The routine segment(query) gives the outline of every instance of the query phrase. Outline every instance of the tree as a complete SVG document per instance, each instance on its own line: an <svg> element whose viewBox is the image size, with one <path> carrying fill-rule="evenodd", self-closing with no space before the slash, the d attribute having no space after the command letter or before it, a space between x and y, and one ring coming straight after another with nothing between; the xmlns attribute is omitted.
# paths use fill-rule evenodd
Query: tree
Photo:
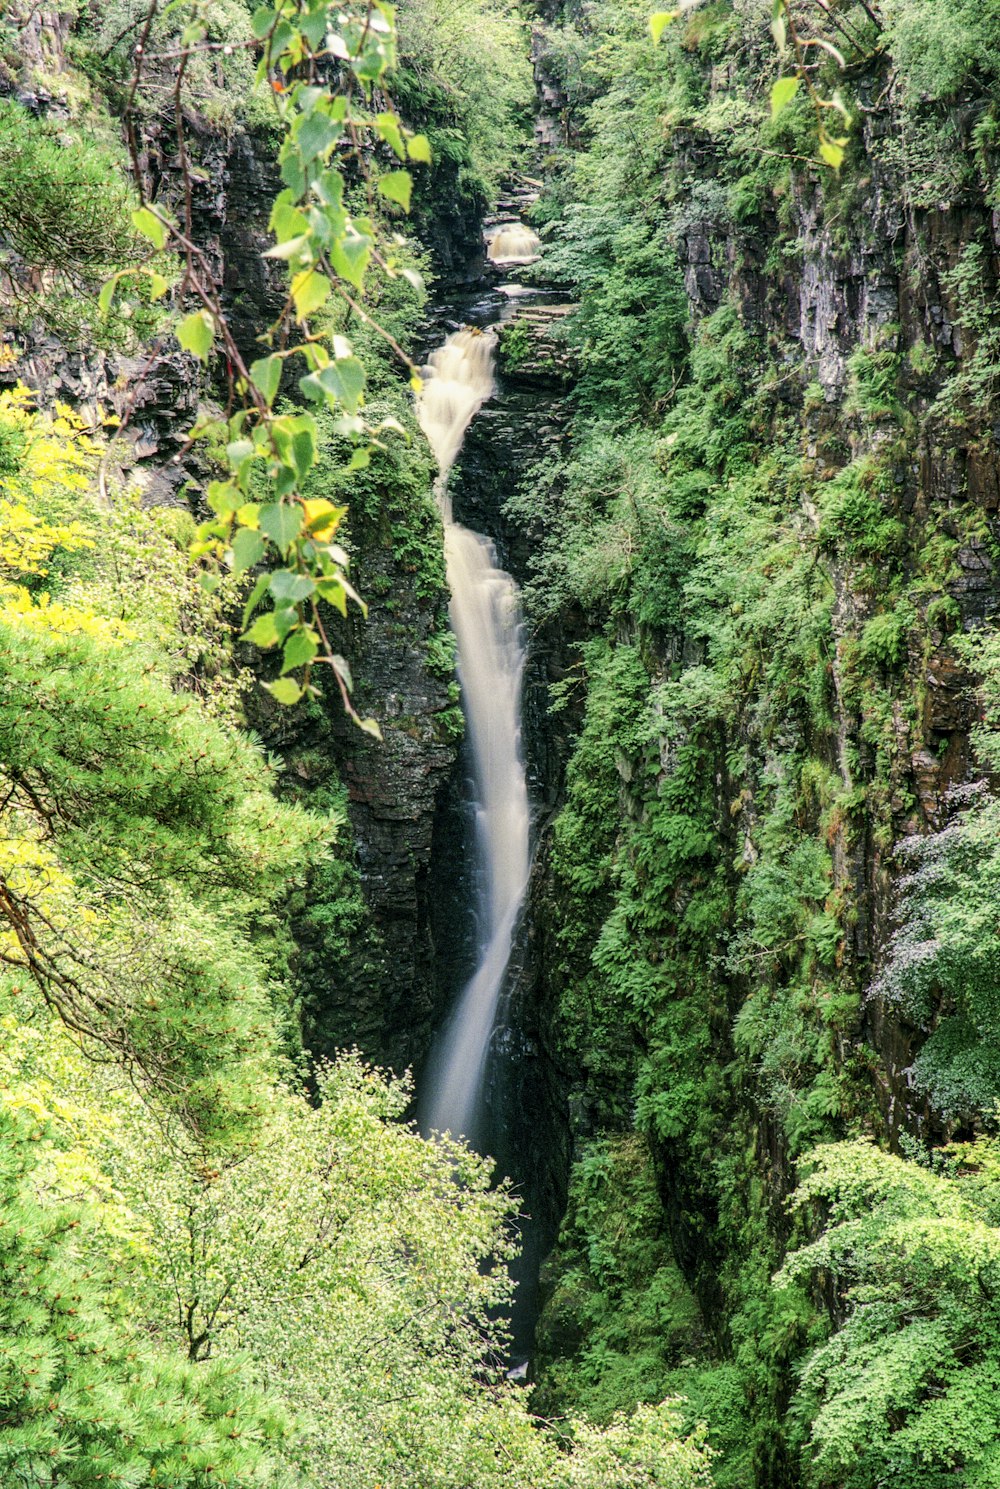
<svg viewBox="0 0 1000 1489"><path fill-rule="evenodd" d="M943 1489L959 1481L969 1489L996 1485L1000 1471L1000 1367L995 1348L1000 1319L1000 1161L995 1143L984 1141L955 1150L950 1160L911 1162L861 1141L820 1146L811 1157L810 1172L791 1199L794 1212L819 1230L818 1237L792 1251L776 1282L813 1281L832 1305L834 1332L804 1362L792 1411L807 1450L808 1482L818 1489L861 1489L888 1481L902 1489Z"/></svg>
<svg viewBox="0 0 1000 1489"><path fill-rule="evenodd" d="M47 1489L56 1482L68 1489L94 1489L111 1482L140 1489L153 1484L179 1489L202 1489L219 1484L238 1489L290 1487L297 1478L277 1457L290 1431L285 1417L254 1391L244 1370L234 1361L197 1370L150 1344L124 1316L129 1296L99 1270L91 1240L95 1222L89 1207L59 1199L40 1184L39 1166L50 1136L34 1116L0 1107L0 1478L13 1489Z"/></svg>

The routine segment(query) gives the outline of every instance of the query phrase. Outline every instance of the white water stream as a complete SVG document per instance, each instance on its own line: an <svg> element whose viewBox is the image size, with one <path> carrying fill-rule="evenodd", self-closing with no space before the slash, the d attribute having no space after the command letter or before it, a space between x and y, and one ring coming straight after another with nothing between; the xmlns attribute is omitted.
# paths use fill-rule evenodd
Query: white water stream
<svg viewBox="0 0 1000 1489"><path fill-rule="evenodd" d="M470 422L492 392L496 335L468 328L451 335L429 360L417 406L418 419L440 464L437 491L444 521L447 574L451 594L450 619L457 643L458 671L473 762L476 834L480 871L477 898L478 947L476 968L435 1046L424 1080L419 1123L425 1132L446 1131L477 1141L487 1055L529 872L529 809L520 730L521 684L524 658L518 590L513 580L499 568L492 543L453 521L447 479Z"/></svg>
<svg viewBox="0 0 1000 1489"><path fill-rule="evenodd" d="M500 266L509 265L523 265L531 262L538 257L541 245L538 235L522 222L508 222L501 224L493 230L487 241L487 255L490 261Z"/></svg>

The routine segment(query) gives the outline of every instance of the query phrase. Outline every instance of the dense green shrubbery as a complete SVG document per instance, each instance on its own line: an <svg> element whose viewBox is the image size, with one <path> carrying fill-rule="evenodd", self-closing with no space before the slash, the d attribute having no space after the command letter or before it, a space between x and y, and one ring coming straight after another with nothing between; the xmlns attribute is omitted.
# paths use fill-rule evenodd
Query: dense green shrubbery
<svg viewBox="0 0 1000 1489"><path fill-rule="evenodd" d="M685 1364L701 1348L699 1312L672 1255L651 1155L641 1137L600 1139L589 1145L575 1167L562 1234L560 1268L543 1319L542 1352L556 1360L536 1393L543 1412L548 1401L558 1410L582 1410L601 1422L641 1401L654 1402L672 1394L677 1385L676 1366Z"/></svg>
<svg viewBox="0 0 1000 1489"><path fill-rule="evenodd" d="M14 324L27 325L38 313L69 342L95 342L101 345L134 343L152 335L162 315L146 295L129 321L116 314L109 319L98 314L95 296L103 280L113 272L138 260L143 253L129 216L135 201L124 172L124 152L116 142L74 124L69 126L34 117L27 107L11 98L0 99L0 234L11 273L12 296L8 311Z"/></svg>
<svg viewBox="0 0 1000 1489"><path fill-rule="evenodd" d="M0 229L7 245L36 268L101 277L133 256L138 242L129 218L130 196L123 173L121 153L77 136L67 138L64 132L33 116L25 106L8 98L0 101Z"/></svg>
<svg viewBox="0 0 1000 1489"><path fill-rule="evenodd" d="M887 1481L907 1489L940 1489L959 1481L973 1489L995 1485L1000 1464L1000 1362L997 1358L997 1283L1000 1270L1000 1188L995 1144L983 1142L959 1149L949 1161L906 1161L860 1141L817 1148L791 1204L806 1224L820 1234L792 1251L776 1281L811 1280L829 1290L838 1327L803 1363L791 1415L806 1441L806 1481L820 1489L863 1489Z"/></svg>
<svg viewBox="0 0 1000 1489"><path fill-rule="evenodd" d="M457 153L469 179L464 186L494 198L528 132L531 86L525 19L510 0L400 0L398 18L402 66L396 92L408 120L426 125L436 154L444 161ZM461 168L457 180L463 185Z"/></svg>
<svg viewBox="0 0 1000 1489"><path fill-rule="evenodd" d="M211 1483L278 1488L293 1481L278 1459L290 1427L281 1410L252 1385L250 1372L240 1363L216 1361L205 1367L190 1364L144 1339L134 1300L101 1259L100 1217L96 1207L53 1194L41 1174L50 1157L52 1133L36 1115L5 1108L0 1111L0 1393L4 1402L0 1470L9 1485L63 1484L69 1489L91 1489L111 1479L130 1484L172 1484L178 1489L199 1489Z"/></svg>
<svg viewBox="0 0 1000 1489"><path fill-rule="evenodd" d="M946 8L928 0L885 0L886 44L899 71L907 102L915 109L928 103L952 102L960 93L987 94L1000 72L1000 25L994 12L969 0L956 0Z"/></svg>

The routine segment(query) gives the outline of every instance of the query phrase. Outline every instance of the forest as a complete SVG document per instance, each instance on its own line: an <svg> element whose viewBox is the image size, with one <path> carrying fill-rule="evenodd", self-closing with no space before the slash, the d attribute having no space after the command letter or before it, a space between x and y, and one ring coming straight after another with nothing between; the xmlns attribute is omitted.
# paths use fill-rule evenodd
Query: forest
<svg viewBox="0 0 1000 1489"><path fill-rule="evenodd" d="M967 0L524 0L0 0L0 1489L1000 1489L1000 8Z"/></svg>

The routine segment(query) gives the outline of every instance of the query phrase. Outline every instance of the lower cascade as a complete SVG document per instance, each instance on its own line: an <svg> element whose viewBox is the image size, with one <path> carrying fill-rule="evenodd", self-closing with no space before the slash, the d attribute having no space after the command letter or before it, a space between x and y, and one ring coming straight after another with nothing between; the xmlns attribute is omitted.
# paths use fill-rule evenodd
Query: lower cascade
<svg viewBox="0 0 1000 1489"><path fill-rule="evenodd" d="M440 464L437 492L443 518L451 623L457 642L458 669L472 758L478 865L476 904L478 932L477 964L431 1054L420 1109L420 1128L463 1136L475 1145L481 1140L482 1102L487 1056L529 873L529 809L520 727L524 650L518 589L511 577L499 568L492 542L453 521L447 479L471 420L492 393L496 336L491 332L465 328L453 334L430 357L418 403L418 419Z"/></svg>

